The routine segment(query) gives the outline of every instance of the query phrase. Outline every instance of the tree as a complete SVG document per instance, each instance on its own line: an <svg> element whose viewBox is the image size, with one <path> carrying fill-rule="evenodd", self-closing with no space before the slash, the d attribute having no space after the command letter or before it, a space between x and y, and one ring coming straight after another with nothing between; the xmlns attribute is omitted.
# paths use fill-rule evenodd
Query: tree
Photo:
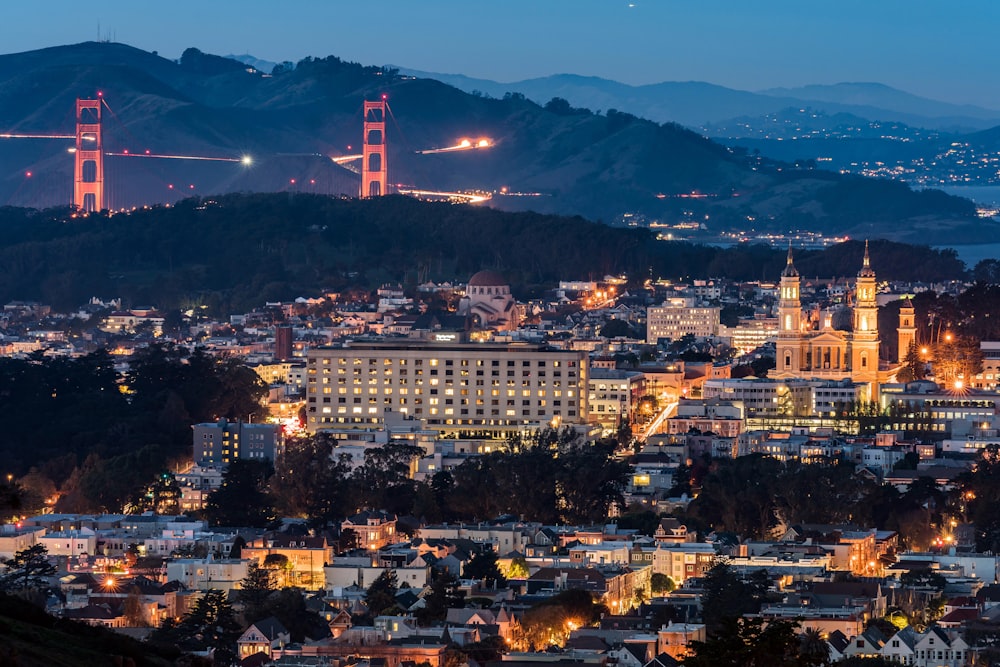
<svg viewBox="0 0 1000 667"><path fill-rule="evenodd" d="M561 515L564 521L571 524L590 523L602 520L609 515L609 510L612 505L624 506L623 493L631 467L614 456L615 441L602 441L591 444L575 443L559 449L558 470L556 477L558 500Z"/></svg>
<svg viewBox="0 0 1000 667"><path fill-rule="evenodd" d="M624 320L616 319L610 319L601 326L600 331L600 336L607 339L618 338L640 338L636 333L634 329L629 323Z"/></svg>
<svg viewBox="0 0 1000 667"><path fill-rule="evenodd" d="M730 665L742 667L807 667L824 663L815 663L815 656L803 656L800 651L800 640L797 634L798 622L780 620L764 621L758 618L743 618L729 617L703 642L693 641L690 646L693 654L684 660L685 667L716 667L720 665Z"/></svg>
<svg viewBox="0 0 1000 667"><path fill-rule="evenodd" d="M963 379L965 388L977 374L982 372L984 356L977 339L968 336L946 333L943 338L932 346L933 361L932 365L935 381L946 386L960 389L964 386L957 383Z"/></svg>
<svg viewBox="0 0 1000 667"><path fill-rule="evenodd" d="M760 378L767 378L768 372L776 367L776 362L774 357L770 356L757 356L749 363L754 376Z"/></svg>
<svg viewBox="0 0 1000 667"><path fill-rule="evenodd" d="M485 586L495 589L506 585L506 579L500 571L497 560L497 553L491 549L487 549L472 556L469 561L464 564L463 573L466 578L482 581Z"/></svg>
<svg viewBox="0 0 1000 667"><path fill-rule="evenodd" d="M811 667L822 667L829 664L829 647L821 632L814 628L808 628L800 635L800 642L799 651L802 659L802 663Z"/></svg>
<svg viewBox="0 0 1000 667"><path fill-rule="evenodd" d="M911 341L903 359L903 364L897 374L897 381L904 383L908 383L925 378L925 362L921 358L917 347L915 341Z"/></svg>
<svg viewBox="0 0 1000 667"><path fill-rule="evenodd" d="M247 546L246 540L241 535L237 535L232 544L229 554L229 558L236 560L241 558L243 548Z"/></svg>
<svg viewBox="0 0 1000 667"><path fill-rule="evenodd" d="M705 574L703 583L702 610L702 618L708 634L733 630L726 623L745 615L759 612L762 602L766 599L768 587L766 571L762 570L754 573L749 580L745 580L736 573L724 559L718 559Z"/></svg>
<svg viewBox="0 0 1000 667"><path fill-rule="evenodd" d="M676 585L672 578L662 573L657 572L657 573L652 574L650 583L651 587L651 591L655 594L661 593L670 593L676 589Z"/></svg>
<svg viewBox="0 0 1000 667"><path fill-rule="evenodd" d="M506 569L505 575L507 579L526 579L530 574L530 573L526 559L522 556L517 556L511 560L510 564Z"/></svg>
<svg viewBox="0 0 1000 667"><path fill-rule="evenodd" d="M269 484L271 492L282 515L307 518L311 527L320 528L334 522L348 513L348 508L354 505L349 483L350 467L349 457L345 455L334 457L336 442L328 433L318 433L309 437L293 439L287 443L284 454L277 463Z"/></svg>
<svg viewBox="0 0 1000 667"><path fill-rule="evenodd" d="M222 485L208 497L205 514L214 525L229 526L267 527L276 518L271 496L267 491L267 481L272 471L270 462L245 459L237 459L230 464L223 477Z"/></svg>
<svg viewBox="0 0 1000 667"><path fill-rule="evenodd" d="M210 589L200 596L192 609L183 618L176 628L176 635L181 641L205 648L214 650L214 663L219 664L229 664L236 656L235 643L240 633L240 627L225 592L217 589Z"/></svg>
<svg viewBox="0 0 1000 667"><path fill-rule="evenodd" d="M273 573L271 569L261 567L255 562L251 561L248 566L247 575L241 580L237 598L244 608L244 618L248 621L258 620L266 615L262 613L268 598L276 589Z"/></svg>
<svg viewBox="0 0 1000 667"><path fill-rule="evenodd" d="M436 570L430 585L430 591L423 596L424 606L416 612L418 620L422 625L429 625L435 621L443 621L447 614L448 609L464 607L465 592L459 590L460 580L445 569Z"/></svg>
<svg viewBox="0 0 1000 667"><path fill-rule="evenodd" d="M148 624L143 607L143 597L141 591L138 586L133 585L129 589L124 605L124 613L127 627L146 627Z"/></svg>
<svg viewBox="0 0 1000 667"><path fill-rule="evenodd" d="M22 487L15 482L0 482L0 521L6 522L12 517L16 515L21 508L24 500L24 491Z"/></svg>
<svg viewBox="0 0 1000 667"><path fill-rule="evenodd" d="M395 596L398 591L398 583L395 569L387 569L380 574L367 589L365 595L365 602L372 617L384 614L397 606Z"/></svg>
<svg viewBox="0 0 1000 667"><path fill-rule="evenodd" d="M422 448L403 442L391 442L383 446L366 450L364 464L355 471L354 478L360 497L359 505L377 509L384 509L397 514L403 514L409 511L413 503L415 492L415 485L410 476L410 468L413 460L422 456L424 452Z"/></svg>
<svg viewBox="0 0 1000 667"><path fill-rule="evenodd" d="M50 578L56 574L56 568L49 562L47 548L42 544L36 544L15 553L14 557L10 559L0 559L4 569L0 576L0 590L10 593L26 594L47 587Z"/></svg>

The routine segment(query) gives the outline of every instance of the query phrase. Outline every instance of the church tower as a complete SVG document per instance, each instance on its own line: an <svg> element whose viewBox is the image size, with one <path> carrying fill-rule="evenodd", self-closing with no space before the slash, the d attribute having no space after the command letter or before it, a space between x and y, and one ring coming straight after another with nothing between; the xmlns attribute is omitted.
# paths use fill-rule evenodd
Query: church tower
<svg viewBox="0 0 1000 667"><path fill-rule="evenodd" d="M791 244L789 244L786 266L782 273L780 282L778 311L779 331L776 347L776 367L775 377L797 377L802 366L801 351L801 321L802 315L799 272L794 268Z"/></svg>
<svg viewBox="0 0 1000 667"><path fill-rule="evenodd" d="M912 303L912 299L905 299L900 307L899 318L899 324L897 330L898 341L897 362L901 364L903 363L908 352L910 346L915 343L915 311Z"/></svg>
<svg viewBox="0 0 1000 667"><path fill-rule="evenodd" d="M853 330L851 338L851 368L854 381L859 382L876 383L879 359L878 308L876 298L876 280L875 273L871 267L867 240L866 242L862 269L858 273L855 291L855 303L853 311Z"/></svg>

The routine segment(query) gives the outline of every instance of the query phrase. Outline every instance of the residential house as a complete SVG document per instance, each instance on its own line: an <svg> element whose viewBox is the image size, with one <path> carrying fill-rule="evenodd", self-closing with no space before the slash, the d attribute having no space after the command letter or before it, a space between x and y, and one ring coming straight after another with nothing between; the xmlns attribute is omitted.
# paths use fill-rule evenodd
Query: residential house
<svg viewBox="0 0 1000 667"><path fill-rule="evenodd" d="M290 633L274 616L252 623L243 633L237 641L238 653L238 659L243 660L253 655L262 653L270 657L275 649L279 649L290 643Z"/></svg>

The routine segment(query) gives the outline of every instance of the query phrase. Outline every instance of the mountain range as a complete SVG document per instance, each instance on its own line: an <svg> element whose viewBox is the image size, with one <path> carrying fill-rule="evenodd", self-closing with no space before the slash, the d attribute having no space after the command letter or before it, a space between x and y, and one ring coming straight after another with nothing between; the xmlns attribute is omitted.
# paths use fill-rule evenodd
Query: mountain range
<svg viewBox="0 0 1000 667"><path fill-rule="evenodd" d="M618 109L659 122L674 122L693 128L722 123L741 116L759 116L791 108L820 108L828 114L846 113L870 120L892 120L927 128L955 131L973 131L1000 125L1000 111L971 105L959 105L914 95L879 83L861 82L770 89L756 92L740 90L704 82L665 82L636 86L602 78L563 74L505 83L453 74L436 73L397 67L402 74L441 81L467 92L477 91L497 98L514 91L543 105L554 96L564 98L573 105L593 109Z"/></svg>
<svg viewBox="0 0 1000 667"><path fill-rule="evenodd" d="M388 96L387 153L391 183L438 191L475 190L495 193L488 205L505 209L581 215L598 221L643 220L716 234L729 230L757 232L800 230L927 242L971 242L995 236L996 223L977 219L972 203L937 192L913 192L901 184L846 176L801 163L777 161L725 147L679 125L640 118L642 108L596 113L560 100L542 106L521 93L497 97L468 93L440 81L403 74L392 69L348 63L335 57L309 58L268 74L239 61L188 49L177 62L123 44L93 42L0 56L0 91L7 101L0 109L0 133L73 133L73 99L101 94L105 102L104 149L118 155L106 158L107 204L113 209L176 201L182 197L240 191L271 192L281 191L355 195L359 190L357 172L330 159L360 152L362 100ZM72 198L72 158L64 150L73 144L63 139L11 139L0 142L0 203L37 207L63 205ZM462 138L489 138L489 149L427 154L419 151L455 145ZM223 158L230 161L141 158L146 151L153 155ZM556 87L545 98L561 97ZM758 94L754 99L784 99Z"/></svg>

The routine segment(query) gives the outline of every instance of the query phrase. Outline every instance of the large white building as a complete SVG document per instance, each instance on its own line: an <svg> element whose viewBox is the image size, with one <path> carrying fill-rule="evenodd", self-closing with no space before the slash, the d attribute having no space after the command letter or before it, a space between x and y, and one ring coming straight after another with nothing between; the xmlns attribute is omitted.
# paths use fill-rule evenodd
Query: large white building
<svg viewBox="0 0 1000 667"><path fill-rule="evenodd" d="M702 387L703 399L719 399L732 402L741 402L744 406L746 418L761 417L804 417L812 414L812 387L809 382L802 380L778 380L767 378L760 379L729 379L707 380Z"/></svg>
<svg viewBox="0 0 1000 667"><path fill-rule="evenodd" d="M720 324L718 336L729 339L729 346L739 351L740 354L747 354L768 343L773 343L777 340L778 332L778 318L755 317L741 319L736 327L728 327Z"/></svg>
<svg viewBox="0 0 1000 667"><path fill-rule="evenodd" d="M584 351L557 350L534 344L460 343L450 335L433 340L350 341L345 347L310 348L307 358L307 428L313 432L326 429L380 429L389 411L422 420L428 428L455 435L460 432L477 437L504 437L509 431L560 425L585 424L587 419L588 358Z"/></svg>
<svg viewBox="0 0 1000 667"><path fill-rule="evenodd" d="M616 429L622 422L622 418L633 421L633 413L639 401L645 393L645 377L643 372L601 368L594 368L590 370L588 405L591 423L596 423L607 429Z"/></svg>
<svg viewBox="0 0 1000 667"><path fill-rule="evenodd" d="M698 337L709 337L717 334L720 323L720 307L697 307L694 298L670 298L663 306L647 308L647 327L646 342L655 343L662 338L675 340L689 334Z"/></svg>

